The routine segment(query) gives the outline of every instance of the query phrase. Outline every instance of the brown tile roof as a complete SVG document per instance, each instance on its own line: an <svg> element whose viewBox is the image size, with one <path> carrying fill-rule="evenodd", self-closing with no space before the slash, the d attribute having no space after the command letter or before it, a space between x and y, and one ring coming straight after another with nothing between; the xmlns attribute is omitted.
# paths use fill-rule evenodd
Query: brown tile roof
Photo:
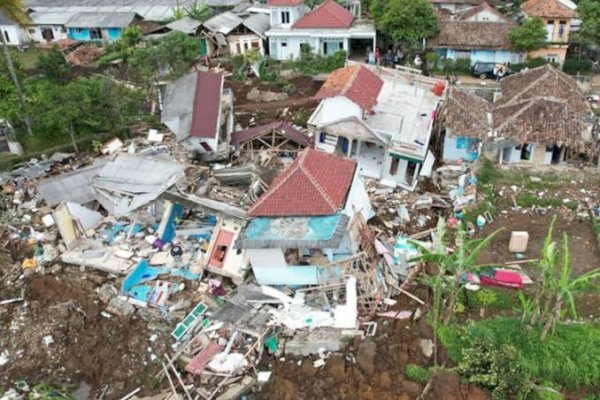
<svg viewBox="0 0 600 400"><path fill-rule="evenodd" d="M297 129L288 122L277 121L268 124L239 131L232 134L231 143L234 146L251 139L257 138L270 133L274 130L281 133L282 135L299 144L305 146L310 146L312 142L311 138L305 133Z"/></svg>
<svg viewBox="0 0 600 400"><path fill-rule="evenodd" d="M301 152L294 162L279 175L275 179L269 188L248 211L248 215L255 217L261 216L268 217L305 216L330 215L339 212L344 207L348 193L350 189L356 168L356 161L342 158L319 151L308 148Z"/></svg>
<svg viewBox="0 0 600 400"><path fill-rule="evenodd" d="M485 139L491 134L492 127L491 122L491 117L492 105L484 99L474 94L455 88L450 88L444 107L442 117L447 128L451 129L452 133L457 135Z"/></svg>
<svg viewBox="0 0 600 400"><path fill-rule="evenodd" d="M511 45L507 38L507 34L514 25L508 22L504 23L497 22L477 21L447 20L439 20L440 31L438 36L429 41L428 46L434 48L449 48L462 50L479 49L510 49Z"/></svg>
<svg viewBox="0 0 600 400"><path fill-rule="evenodd" d="M321 99L338 96L345 96L364 109L370 111L377 103L377 99L383 85L383 80L376 74L363 66L357 65L341 68L333 71L315 96L315 99Z"/></svg>
<svg viewBox="0 0 600 400"><path fill-rule="evenodd" d="M223 75L209 72L199 71L197 75L192 114L190 133L189 137L214 138L217 136L219 131L218 124L221 104L221 100L223 81Z"/></svg>
<svg viewBox="0 0 600 400"><path fill-rule="evenodd" d="M573 18L576 13L575 11L556 0L527 0L522 6L523 11L529 15L533 16L555 18Z"/></svg>
<svg viewBox="0 0 600 400"><path fill-rule="evenodd" d="M505 15L501 13L485 1L478 5L479 6L472 7L462 12L458 16L458 20L466 20L474 16L483 11L488 11L508 22L511 20L505 16Z"/></svg>
<svg viewBox="0 0 600 400"><path fill-rule="evenodd" d="M537 142L548 145L560 145L564 144L581 152L593 153L597 150L591 144L591 135L590 106L574 80L554 67L547 65L504 78L501 82L502 95L495 104L493 115L495 137L513 138L520 143L532 143Z"/></svg>

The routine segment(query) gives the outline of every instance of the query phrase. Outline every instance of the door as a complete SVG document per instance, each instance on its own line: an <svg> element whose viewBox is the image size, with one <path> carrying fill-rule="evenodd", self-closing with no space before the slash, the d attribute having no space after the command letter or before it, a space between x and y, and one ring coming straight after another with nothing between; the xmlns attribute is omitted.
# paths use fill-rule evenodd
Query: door
<svg viewBox="0 0 600 400"><path fill-rule="evenodd" d="M207 42L205 38L201 38L203 39L200 39L200 55L203 56L207 55Z"/></svg>
<svg viewBox="0 0 600 400"><path fill-rule="evenodd" d="M51 43L54 39L54 36L52 28L45 27L41 29L42 36L47 43Z"/></svg>

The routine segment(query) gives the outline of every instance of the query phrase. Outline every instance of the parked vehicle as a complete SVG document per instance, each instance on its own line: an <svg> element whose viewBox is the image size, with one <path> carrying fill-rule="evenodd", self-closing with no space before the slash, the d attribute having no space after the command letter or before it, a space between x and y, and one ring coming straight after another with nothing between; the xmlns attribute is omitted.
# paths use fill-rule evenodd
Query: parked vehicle
<svg viewBox="0 0 600 400"><path fill-rule="evenodd" d="M490 78L491 79L495 79L496 75L494 74L494 70L497 64L492 62L477 62L472 68L472 74L482 79ZM511 68L507 68L504 76L508 76L515 73Z"/></svg>

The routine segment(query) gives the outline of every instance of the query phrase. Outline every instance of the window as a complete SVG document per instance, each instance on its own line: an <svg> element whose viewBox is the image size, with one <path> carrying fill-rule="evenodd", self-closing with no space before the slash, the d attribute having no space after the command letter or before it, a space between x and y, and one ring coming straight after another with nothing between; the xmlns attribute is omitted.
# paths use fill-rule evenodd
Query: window
<svg viewBox="0 0 600 400"><path fill-rule="evenodd" d="M254 49L259 49L260 47L260 43L258 41L254 41L251 43L251 47Z"/></svg>
<svg viewBox="0 0 600 400"><path fill-rule="evenodd" d="M94 40L95 39L102 39L102 33L100 28L94 28L90 29L90 39Z"/></svg>
<svg viewBox="0 0 600 400"><path fill-rule="evenodd" d="M545 58L546 58L547 61L552 62L557 62L558 56L557 54L547 54Z"/></svg>
<svg viewBox="0 0 600 400"><path fill-rule="evenodd" d="M249 49L249 44L246 42L244 42L244 49L245 51Z"/></svg>
<svg viewBox="0 0 600 400"><path fill-rule="evenodd" d="M10 43L10 37L8 33L8 31L2 31L4 32L4 36L7 43Z"/></svg>
<svg viewBox="0 0 600 400"><path fill-rule="evenodd" d="M560 38L564 37L566 25L566 21L559 21L559 31L558 33Z"/></svg>
<svg viewBox="0 0 600 400"><path fill-rule="evenodd" d="M288 11L282 11L281 14L281 23L284 24L289 24L290 22L290 12Z"/></svg>
<svg viewBox="0 0 600 400"><path fill-rule="evenodd" d="M553 40L554 30L554 22L553 20L549 20L547 23L546 27L547 37L547 41L551 42Z"/></svg>
<svg viewBox="0 0 600 400"><path fill-rule="evenodd" d="M392 157L392 158L389 171L390 175L394 176L398 173L399 158L395 157Z"/></svg>
<svg viewBox="0 0 600 400"><path fill-rule="evenodd" d="M35 34L36 32L36 30L31 28L29 30L28 28L28 33L31 34Z"/></svg>
<svg viewBox="0 0 600 400"><path fill-rule="evenodd" d="M456 139L456 149L460 149L464 150L468 149L469 145L469 138L465 137L459 137L457 138Z"/></svg>
<svg viewBox="0 0 600 400"><path fill-rule="evenodd" d="M282 41L281 43L281 47L287 47L287 42Z"/></svg>
<svg viewBox="0 0 600 400"><path fill-rule="evenodd" d="M415 176L417 169L417 163L413 162L414 161L409 161L407 165L406 172L406 182L408 183L412 183L415 177Z"/></svg>

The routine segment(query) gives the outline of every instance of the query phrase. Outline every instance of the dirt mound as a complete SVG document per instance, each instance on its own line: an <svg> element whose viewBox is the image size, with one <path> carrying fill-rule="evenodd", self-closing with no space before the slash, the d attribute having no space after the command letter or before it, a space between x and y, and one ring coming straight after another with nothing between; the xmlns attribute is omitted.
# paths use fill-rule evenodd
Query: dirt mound
<svg viewBox="0 0 600 400"><path fill-rule="evenodd" d="M142 321L134 317L128 319L115 316L105 317L100 314L104 308L95 291L98 283L106 279L101 275L82 273L78 269L70 268L56 275L34 275L21 282L25 290L25 302L12 304L0 309L0 348L9 352L9 362L0 368L0 386L8 387L16 380L23 379L29 382L48 382L54 385L75 388L82 382L87 383L96 393L109 385L105 398L117 398L142 385L147 389L152 387L151 377L159 370L150 360L150 354L163 355L167 336L163 333L155 343L148 340L152 333ZM0 293L8 293L8 286L6 280L0 286ZM16 285L20 283L14 282L8 285Z"/></svg>

